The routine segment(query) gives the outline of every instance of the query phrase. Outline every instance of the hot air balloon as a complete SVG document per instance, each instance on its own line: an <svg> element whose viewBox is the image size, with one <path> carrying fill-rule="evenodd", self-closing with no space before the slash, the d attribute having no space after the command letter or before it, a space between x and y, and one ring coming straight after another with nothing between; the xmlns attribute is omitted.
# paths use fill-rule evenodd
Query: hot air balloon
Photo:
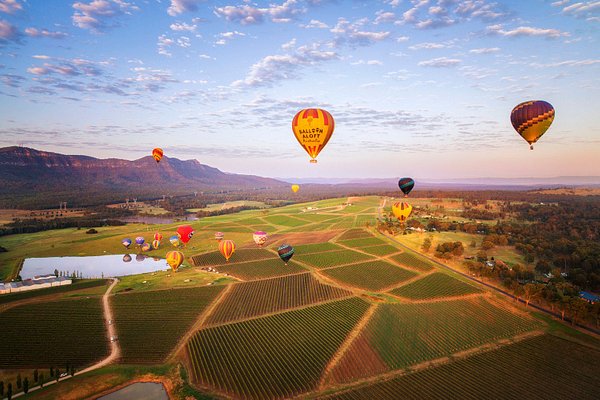
<svg viewBox="0 0 600 400"><path fill-rule="evenodd" d="M294 249L291 245L287 244L281 244L283 245L279 246L277 250L280 257L285 263L286 266L288 262L292 257L294 253Z"/></svg>
<svg viewBox="0 0 600 400"><path fill-rule="evenodd" d="M161 241L163 237L162 233L156 232L153 237L154 237L154 240Z"/></svg>
<svg viewBox="0 0 600 400"><path fill-rule="evenodd" d="M266 242L267 238L267 233L263 231L255 231L253 235L253 239L256 244L261 247Z"/></svg>
<svg viewBox="0 0 600 400"><path fill-rule="evenodd" d="M514 128L522 137L526 141L530 144L530 149L533 150L533 145L547 130L553 122L555 115L555 111L552 105L544 101L538 100L536 101L529 101L521 103L514 108L511 113L511 122Z"/></svg>
<svg viewBox="0 0 600 400"><path fill-rule="evenodd" d="M154 249L158 249L161 243L159 240L154 240L152 243L152 248Z"/></svg>
<svg viewBox="0 0 600 400"><path fill-rule="evenodd" d="M123 262L130 262L132 261L132 257L128 254L125 254L123 257Z"/></svg>
<svg viewBox="0 0 600 400"><path fill-rule="evenodd" d="M311 157L310 163L317 163L316 157L325 146L330 139L334 130L334 120L330 113L321 109L313 108L300 110L293 119L292 124L292 129L296 138L300 144Z"/></svg>
<svg viewBox="0 0 600 400"><path fill-rule="evenodd" d="M178 251L169 251L166 255L166 260L167 264L171 267L174 272L176 272L180 265L183 263L184 259L184 254Z"/></svg>
<svg viewBox="0 0 600 400"><path fill-rule="evenodd" d="M228 262L230 258L235 251L235 243L231 240L224 240L219 242L219 250L224 257L225 257L227 262Z"/></svg>
<svg viewBox="0 0 600 400"><path fill-rule="evenodd" d="M145 241L144 237L143 237L139 236L141 237L136 237L135 241L136 243L136 245L141 246L145 243Z"/></svg>
<svg viewBox="0 0 600 400"><path fill-rule="evenodd" d="M214 236L215 238L215 240L219 241L223 240L224 236L224 233L222 232L216 232Z"/></svg>
<svg viewBox="0 0 600 400"><path fill-rule="evenodd" d="M401 190L404 194L406 198L413 188L415 184L415 183L413 179L408 177L404 177L399 180L398 185Z"/></svg>
<svg viewBox="0 0 600 400"><path fill-rule="evenodd" d="M141 250L144 252L151 250L152 248L151 244L147 243L145 243L141 246Z"/></svg>
<svg viewBox="0 0 600 400"><path fill-rule="evenodd" d="M174 235L169 238L170 243L175 247L178 247L180 243L179 237L178 235Z"/></svg>
<svg viewBox="0 0 600 400"><path fill-rule="evenodd" d="M158 163L160 162L163 156L163 150L160 148L154 148L152 152L152 155L153 157L156 161Z"/></svg>
<svg viewBox="0 0 600 400"><path fill-rule="evenodd" d="M127 238L124 238L122 241L122 245L127 248L129 248L129 246L130 246L132 242L131 239Z"/></svg>
<svg viewBox="0 0 600 400"><path fill-rule="evenodd" d="M193 229L190 225L183 225L178 227L176 232L180 240L185 244L187 244L195 233Z"/></svg>
<svg viewBox="0 0 600 400"><path fill-rule="evenodd" d="M392 205L392 211L395 216L402 222L406 221L407 219L410 215L412 211L412 206L407 203L403 202L397 202Z"/></svg>
<svg viewBox="0 0 600 400"><path fill-rule="evenodd" d="M300 188L300 186L296 184L295 184L291 186L291 188L294 193L298 192L298 191Z"/></svg>

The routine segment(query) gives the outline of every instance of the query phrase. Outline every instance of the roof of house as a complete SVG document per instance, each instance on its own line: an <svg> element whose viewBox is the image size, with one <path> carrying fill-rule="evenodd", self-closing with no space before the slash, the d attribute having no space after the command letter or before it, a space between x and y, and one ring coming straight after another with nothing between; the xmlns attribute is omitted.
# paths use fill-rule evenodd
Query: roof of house
<svg viewBox="0 0 600 400"><path fill-rule="evenodd" d="M580 295L580 297L588 301L594 301L592 302L600 301L600 296L595 295L591 293L583 291L581 291L579 295Z"/></svg>

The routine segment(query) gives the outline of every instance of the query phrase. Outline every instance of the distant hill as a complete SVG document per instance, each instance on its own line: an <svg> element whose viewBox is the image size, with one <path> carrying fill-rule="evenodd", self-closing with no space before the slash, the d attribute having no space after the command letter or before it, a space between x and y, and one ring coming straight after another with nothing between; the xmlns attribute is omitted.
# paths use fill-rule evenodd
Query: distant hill
<svg viewBox="0 0 600 400"><path fill-rule="evenodd" d="M66 201L75 195L80 196L93 193L114 193L121 198L122 194L141 195L153 193L157 196L161 194L190 193L194 191L237 190L284 187L286 183L273 179L249 175L230 174L200 163L196 160L181 160L164 156L159 164L150 156L131 161L120 159L101 159L80 155L67 155L14 146L0 149L0 195L4 198L22 199L31 196L48 195L61 196Z"/></svg>

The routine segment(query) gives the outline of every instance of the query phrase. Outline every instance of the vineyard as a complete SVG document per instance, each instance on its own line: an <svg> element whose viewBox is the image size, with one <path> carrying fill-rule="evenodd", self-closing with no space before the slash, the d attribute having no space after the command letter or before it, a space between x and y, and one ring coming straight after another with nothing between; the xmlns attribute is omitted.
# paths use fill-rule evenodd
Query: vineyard
<svg viewBox="0 0 600 400"><path fill-rule="evenodd" d="M217 267L236 263L267 259L277 258L277 255L265 249L240 249L235 252L230 259L228 263L219 251L215 251L191 257L192 261L195 266L201 267L210 266Z"/></svg>
<svg viewBox="0 0 600 400"><path fill-rule="evenodd" d="M500 349L479 354L447 364L395 378L390 380L327 397L328 400L389 399L446 399L450 398L463 399L567 399L590 400L598 398L598 378L600 374L600 351L582 346L550 335L542 335L500 348ZM578 366L575 368L564 368L567 366Z"/></svg>
<svg viewBox="0 0 600 400"><path fill-rule="evenodd" d="M112 297L111 302L122 352L122 363L161 363L202 312L222 290L222 285L212 287L175 289L135 293L117 294Z"/></svg>
<svg viewBox="0 0 600 400"><path fill-rule="evenodd" d="M196 333L188 343L188 350L193 368L193 375L196 382L228 394L247 399L285 398L314 389L318 383L325 367L330 359L368 307L367 303L357 298L351 298L256 319L204 329Z"/></svg>
<svg viewBox="0 0 600 400"><path fill-rule="evenodd" d="M105 327L102 315L102 307L100 298L88 298L90 299L64 300L21 305L0 313L0 369L25 368L38 368L56 366L62 367L67 364L74 365L78 368L88 365L108 355L108 344Z"/></svg>
<svg viewBox="0 0 600 400"><path fill-rule="evenodd" d="M261 315L274 312L281 312L285 310L316 303L351 296L350 292L342 289L320 283L308 273L245 283L235 284L206 321L206 325L213 325Z"/></svg>
<svg viewBox="0 0 600 400"><path fill-rule="evenodd" d="M298 260L319 269L325 268L336 267L342 265L373 259L371 256L350 250L344 249L345 250L322 252L323 253L299 254L294 257Z"/></svg>
<svg viewBox="0 0 600 400"><path fill-rule="evenodd" d="M325 243L320 243L301 245L294 246L296 251L296 255L304 255L308 254L325 252L328 251L340 250L344 249L330 242L323 242Z"/></svg>
<svg viewBox="0 0 600 400"><path fill-rule="evenodd" d="M434 269L434 265L430 262L423 259L417 256L411 252L406 252L391 256L390 259L396 262L409 268L415 269L421 271L426 272L430 271Z"/></svg>
<svg viewBox="0 0 600 400"><path fill-rule="evenodd" d="M338 239L340 241L352 239L363 238L373 237L374 236L370 233L362 229L350 229L343 233Z"/></svg>
<svg viewBox="0 0 600 400"><path fill-rule="evenodd" d="M539 323L496 307L481 298L432 303L408 304L380 304L362 333L370 348L389 369L402 369L425 361L447 356L491 342L517 335L541 327ZM349 361L341 360L334 374L341 383L356 377L351 361L356 359L358 353L364 352L365 344L359 342L353 344L344 357Z"/></svg>
<svg viewBox="0 0 600 400"><path fill-rule="evenodd" d="M382 245L369 246L360 248L361 251L374 255L379 256L385 256L400 252L401 251L392 245L384 244Z"/></svg>
<svg viewBox="0 0 600 400"><path fill-rule="evenodd" d="M386 244L386 242L378 238L372 236L370 237L364 237L355 239L343 240L344 241L339 240L338 243L348 247L360 248L365 247L371 246L382 245Z"/></svg>
<svg viewBox="0 0 600 400"><path fill-rule="evenodd" d="M476 287L461 281L441 272L436 272L392 291L390 293L397 296L417 300L430 299L434 298L459 296L477 293L481 293L481 290Z"/></svg>
<svg viewBox="0 0 600 400"><path fill-rule="evenodd" d="M13 293L0 296L0 304L5 304L10 302L32 298L42 296L79 291L81 290L106 286L107 281L103 279L87 279L83 280L75 280L72 284L68 285L39 289L37 290Z"/></svg>
<svg viewBox="0 0 600 400"><path fill-rule="evenodd" d="M306 272L306 269L302 267L293 261L289 261L287 265L276 255L271 253L274 258L257 261L240 263L230 263L215 267L220 272L232 275L243 280L251 280L281 276Z"/></svg>
<svg viewBox="0 0 600 400"><path fill-rule="evenodd" d="M342 282L351 286L373 291L378 291L400 283L416 276L415 272L404 269L383 261L376 260L362 263L322 270L321 273L339 282Z"/></svg>

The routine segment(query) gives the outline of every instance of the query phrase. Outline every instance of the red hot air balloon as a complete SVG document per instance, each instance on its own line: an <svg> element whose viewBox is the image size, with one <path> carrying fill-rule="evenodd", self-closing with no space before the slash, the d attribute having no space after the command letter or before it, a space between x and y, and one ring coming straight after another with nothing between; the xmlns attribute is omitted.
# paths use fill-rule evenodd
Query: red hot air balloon
<svg viewBox="0 0 600 400"><path fill-rule="evenodd" d="M512 125L519 135L530 144L530 149L533 150L533 143L537 142L541 136L545 133L552 123L555 116L555 111L552 105L544 101L538 100L536 101L529 101L518 104L512 111L510 116Z"/></svg>
<svg viewBox="0 0 600 400"><path fill-rule="evenodd" d="M178 227L176 232L181 241L185 244L187 244L190 240L194 234L195 232L191 226L189 225L183 225Z"/></svg>

